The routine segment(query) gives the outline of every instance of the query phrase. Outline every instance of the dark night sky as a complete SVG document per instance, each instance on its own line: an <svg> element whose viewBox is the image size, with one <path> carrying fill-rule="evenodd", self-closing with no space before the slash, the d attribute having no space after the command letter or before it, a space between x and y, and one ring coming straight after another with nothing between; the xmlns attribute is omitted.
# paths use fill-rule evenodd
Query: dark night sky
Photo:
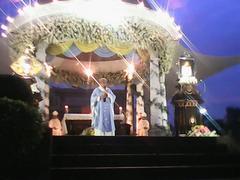
<svg viewBox="0 0 240 180"><path fill-rule="evenodd" d="M180 25L182 30L188 38L194 45L199 53L211 56L233 56L240 57L240 0L157 0L158 4L165 9L168 9L170 15L174 17L176 23ZM208 110L210 114L215 118L223 118L225 114L225 108L228 106L236 106L240 107L240 65L237 65L224 70L205 79L204 82L199 85L199 89L201 92L205 101L204 105ZM16 15L16 9L10 0L0 0L0 8L12 16ZM0 23L6 23L5 16L1 11L0 14ZM18 2L18 0L11 0L15 2L16 6L22 6L22 3ZM149 6L151 6L151 0L146 0ZM203 90L203 86L206 86L205 91ZM27 4L29 0L24 0Z"/></svg>
<svg viewBox="0 0 240 180"><path fill-rule="evenodd" d="M209 55L232 56L240 55L240 30L239 32L240 24L240 0L157 0L162 7L167 8L169 12L175 19L176 23L180 25L183 31L186 35L197 48L200 53ZM148 0L150 5L151 0Z"/></svg>

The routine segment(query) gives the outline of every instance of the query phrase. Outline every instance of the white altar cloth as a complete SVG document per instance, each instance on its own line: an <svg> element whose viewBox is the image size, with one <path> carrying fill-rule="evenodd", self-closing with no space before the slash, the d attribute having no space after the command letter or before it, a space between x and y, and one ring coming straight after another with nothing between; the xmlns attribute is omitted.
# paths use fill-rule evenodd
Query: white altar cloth
<svg viewBox="0 0 240 180"><path fill-rule="evenodd" d="M91 120L92 118L92 114L79 114L73 113L75 114L71 113L65 113L61 123L62 125L62 127L63 135L68 134L68 132L66 122L68 120ZM122 114L115 114L114 116L114 120L124 120L124 115Z"/></svg>

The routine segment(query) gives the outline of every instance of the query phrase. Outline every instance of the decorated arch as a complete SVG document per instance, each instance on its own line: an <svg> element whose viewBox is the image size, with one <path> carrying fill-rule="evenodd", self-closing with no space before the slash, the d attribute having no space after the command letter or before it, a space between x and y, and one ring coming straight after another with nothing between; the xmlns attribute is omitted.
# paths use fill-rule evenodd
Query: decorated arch
<svg viewBox="0 0 240 180"><path fill-rule="evenodd" d="M48 84L49 80L60 82L67 82L77 86L91 86L97 83L96 80L101 77L106 77L113 85L125 83L127 78L128 93L131 95L131 91L130 84L135 82L139 96L137 102L137 113L144 113L143 90L145 86L149 88L150 96L150 108L151 122L152 126L157 125L167 127L165 75L171 67L172 59L176 44L181 37L180 27L175 24L173 19L164 11L160 9L156 11L150 10L140 4L136 5L116 0L117 1L108 0L104 1L94 0L70 0L68 1L60 1L44 4L34 4L23 9L15 19L11 19L8 28L8 38L12 63L11 68L17 73L24 76L28 75L36 77L44 99L41 103L41 109L45 113L47 119L49 102L49 89ZM129 97L127 105L127 121L130 125L132 121L130 115L131 111L130 104L132 103ZM67 61L71 63L70 67L66 68L63 63ZM132 75L126 70L132 65Z"/></svg>

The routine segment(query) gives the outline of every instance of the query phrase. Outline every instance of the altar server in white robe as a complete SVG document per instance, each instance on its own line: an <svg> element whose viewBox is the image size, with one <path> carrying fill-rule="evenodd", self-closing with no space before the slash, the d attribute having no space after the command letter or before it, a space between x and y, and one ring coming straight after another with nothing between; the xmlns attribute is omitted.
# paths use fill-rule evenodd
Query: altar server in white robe
<svg viewBox="0 0 240 180"><path fill-rule="evenodd" d="M103 78L102 78L100 79L99 80L99 87L95 88L91 96L91 102L92 122L92 126L94 129L96 137L97 136L113 136L115 135L114 114L114 104L116 97L113 93L111 89L107 87L107 79Z"/></svg>

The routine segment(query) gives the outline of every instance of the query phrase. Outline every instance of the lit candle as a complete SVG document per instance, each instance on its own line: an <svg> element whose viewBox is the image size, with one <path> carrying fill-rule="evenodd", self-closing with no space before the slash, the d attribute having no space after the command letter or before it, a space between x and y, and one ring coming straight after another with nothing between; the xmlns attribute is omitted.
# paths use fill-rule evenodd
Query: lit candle
<svg viewBox="0 0 240 180"><path fill-rule="evenodd" d="M122 107L119 107L119 114L122 114Z"/></svg>
<svg viewBox="0 0 240 180"><path fill-rule="evenodd" d="M65 113L68 113L69 111L69 109L68 105L65 105Z"/></svg>

